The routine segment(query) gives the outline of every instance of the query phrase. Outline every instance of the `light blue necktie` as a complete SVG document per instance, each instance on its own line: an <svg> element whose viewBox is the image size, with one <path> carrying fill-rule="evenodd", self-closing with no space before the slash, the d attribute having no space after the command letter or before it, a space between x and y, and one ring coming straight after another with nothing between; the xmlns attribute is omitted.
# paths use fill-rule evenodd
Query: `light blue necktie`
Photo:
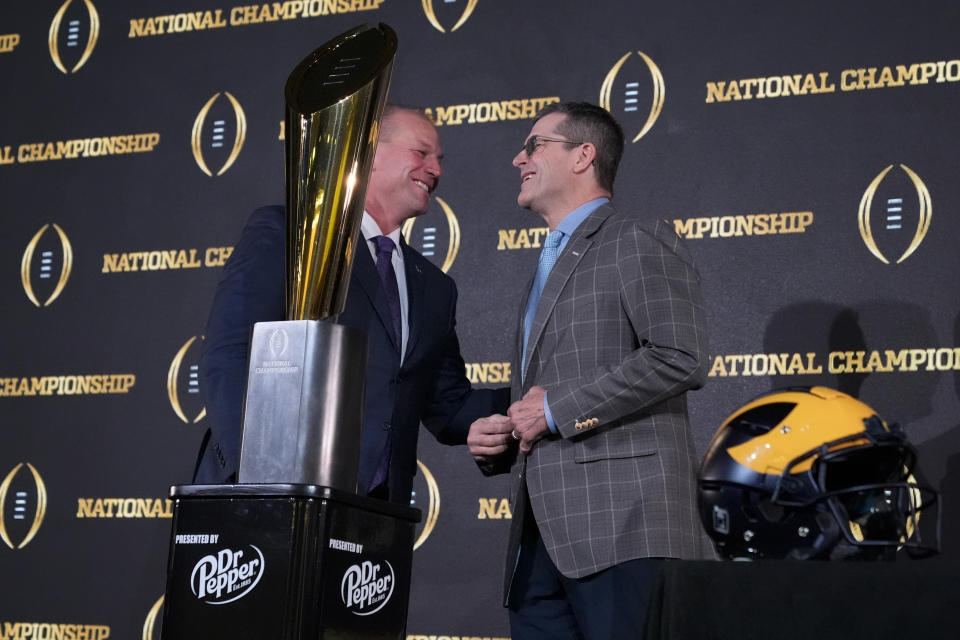
<svg viewBox="0 0 960 640"><path fill-rule="evenodd" d="M559 247L564 234L559 230L553 230L547 237L540 255L538 267L527 305L524 321L524 336L522 357L521 372L525 370L527 345L541 295L546 282L559 254Z"/></svg>

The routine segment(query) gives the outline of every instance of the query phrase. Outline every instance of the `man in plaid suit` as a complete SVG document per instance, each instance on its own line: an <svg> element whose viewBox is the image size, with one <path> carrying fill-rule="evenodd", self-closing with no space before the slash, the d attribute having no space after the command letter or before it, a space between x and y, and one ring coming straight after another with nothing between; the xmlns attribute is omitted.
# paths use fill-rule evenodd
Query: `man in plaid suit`
<svg viewBox="0 0 960 640"><path fill-rule="evenodd" d="M616 210L609 201L623 146L623 131L607 111L586 103L559 103L541 110L514 164L520 171L519 205L541 215L550 229L530 290L521 303L511 406L507 416L492 416L473 423L468 440L471 452L486 474L510 471L514 479L513 512L504 594L513 638L641 638L650 588L664 558L698 558L701 536L695 505L695 458L686 405L686 392L704 384L707 370L705 327L698 276L689 252L666 221L645 222Z"/></svg>

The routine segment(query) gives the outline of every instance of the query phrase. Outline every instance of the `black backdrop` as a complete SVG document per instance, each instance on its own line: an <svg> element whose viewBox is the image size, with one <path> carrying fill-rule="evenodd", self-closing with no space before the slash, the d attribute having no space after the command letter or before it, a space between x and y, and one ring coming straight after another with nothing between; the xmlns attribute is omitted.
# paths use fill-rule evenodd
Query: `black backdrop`
<svg viewBox="0 0 960 640"><path fill-rule="evenodd" d="M408 229L410 242L444 266L460 285L460 339L474 382L498 385L508 381L515 308L543 238L541 220L516 208L518 173L510 164L538 107L555 100L603 101L621 121L630 139L616 186L616 203L645 217L670 219L692 246L703 277L710 327L712 371L708 386L690 396L699 451L726 416L757 393L786 384L826 384L858 395L888 420L906 423L928 480L945 493L944 555L956 555L960 536L949 509L960 499L960 320L956 158L960 9L952 2L860 2L818 3L722 2L659 3L456 0L322 0L245 5L207 0L8 0L0 6L0 193L3 207L0 244L0 638L44 638L63 631L95 638L157 638L170 524L167 487L188 480L205 423L194 376L204 323L223 260L254 207L283 201L282 85L293 65L322 42L360 23L387 22L400 40L390 100L430 108L446 151L442 184L428 214ZM417 543L409 637L506 637L508 624L497 599L509 514L505 479L482 479L464 448L444 448L423 437L414 503L427 515Z"/></svg>

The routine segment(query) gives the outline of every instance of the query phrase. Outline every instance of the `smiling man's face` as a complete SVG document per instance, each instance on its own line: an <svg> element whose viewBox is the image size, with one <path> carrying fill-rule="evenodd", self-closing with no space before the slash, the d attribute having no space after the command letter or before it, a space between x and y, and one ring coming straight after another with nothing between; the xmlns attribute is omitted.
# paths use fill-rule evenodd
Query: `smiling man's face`
<svg viewBox="0 0 960 640"><path fill-rule="evenodd" d="M520 170L520 190L517 201L519 205L541 215L549 212L554 205L563 202L568 188L567 181L570 163L575 159L570 145L555 139L566 140L565 136L557 130L557 126L567 117L562 113L550 113L537 121L528 135L527 140L537 135L539 141L529 154L523 148L514 158L512 164Z"/></svg>
<svg viewBox="0 0 960 640"><path fill-rule="evenodd" d="M412 112L400 111L391 116L384 126L377 148L367 192L366 209L377 221L385 233L390 232L384 226L401 225L406 219L427 212L430 196L438 184L442 173L441 162L443 154L436 128L425 118Z"/></svg>

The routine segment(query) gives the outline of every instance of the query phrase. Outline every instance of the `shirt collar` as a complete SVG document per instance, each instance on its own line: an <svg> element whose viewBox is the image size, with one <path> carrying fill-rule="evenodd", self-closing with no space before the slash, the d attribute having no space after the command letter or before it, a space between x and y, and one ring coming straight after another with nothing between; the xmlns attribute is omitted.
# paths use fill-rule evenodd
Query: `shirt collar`
<svg viewBox="0 0 960 640"><path fill-rule="evenodd" d="M364 237L368 242L378 236L385 235L393 240L398 250L399 250L401 235L401 228L394 229L390 234L383 234L376 221L364 210L361 225L361 231Z"/></svg>
<svg viewBox="0 0 960 640"><path fill-rule="evenodd" d="M602 205L609 202L609 198L605 197L600 197L583 204L575 209L570 213L558 224L557 229L563 233L565 237L569 237L590 214Z"/></svg>

